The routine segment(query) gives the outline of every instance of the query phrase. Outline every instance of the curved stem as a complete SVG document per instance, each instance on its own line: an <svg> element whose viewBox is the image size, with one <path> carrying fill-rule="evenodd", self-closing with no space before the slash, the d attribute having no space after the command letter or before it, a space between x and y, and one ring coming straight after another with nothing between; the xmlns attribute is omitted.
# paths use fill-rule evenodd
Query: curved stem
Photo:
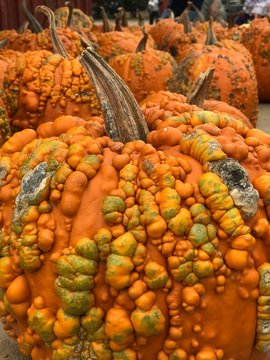
<svg viewBox="0 0 270 360"><path fill-rule="evenodd" d="M140 11L139 10L138 8L136 11L136 16L138 19L138 25L141 27L145 26L144 25L144 20L142 15Z"/></svg>
<svg viewBox="0 0 270 360"><path fill-rule="evenodd" d="M104 118L106 129L109 136L115 141L120 141L124 143L140 139L145 141L148 130L147 126L140 108L128 87L124 82L106 62L104 59L97 54L89 47L87 50L83 51L80 62L87 72L92 81L100 103Z"/></svg>
<svg viewBox="0 0 270 360"><path fill-rule="evenodd" d="M117 9L121 12L121 18L122 20L121 25L125 27L128 27L128 23L126 11L123 7L121 7Z"/></svg>
<svg viewBox="0 0 270 360"><path fill-rule="evenodd" d="M71 27L71 24L73 16L74 5L72 1L66 1L65 4L68 8L69 10L68 17L66 25L66 27Z"/></svg>
<svg viewBox="0 0 270 360"><path fill-rule="evenodd" d="M56 30L55 21L55 17L53 11L49 8L45 6L37 6L35 11L43 13L48 19L49 23L49 30L54 50L55 53L59 54L65 58L68 58L68 55L60 39Z"/></svg>
<svg viewBox="0 0 270 360"><path fill-rule="evenodd" d="M188 10L185 10L180 17L179 17L177 22L180 23L182 23L184 27L184 32L185 34L190 33L192 32L192 28L191 23L189 17Z"/></svg>
<svg viewBox="0 0 270 360"><path fill-rule="evenodd" d="M8 39L4 39L0 41L0 49L3 49L8 43Z"/></svg>
<svg viewBox="0 0 270 360"><path fill-rule="evenodd" d="M145 31L144 33L144 36L143 37L140 41L137 47L135 52L137 53L140 52L144 51L146 49L146 45L148 40L148 35Z"/></svg>
<svg viewBox="0 0 270 360"><path fill-rule="evenodd" d="M90 47L94 49L98 47L98 45L96 43L92 42L84 37L82 34L83 33L78 32L82 44L85 48Z"/></svg>
<svg viewBox="0 0 270 360"><path fill-rule="evenodd" d="M122 20L122 15L119 11L116 15L115 26L115 31L120 31L120 32L124 31L122 29L122 24L121 26Z"/></svg>
<svg viewBox="0 0 270 360"><path fill-rule="evenodd" d="M35 33L39 33L43 31L43 28L39 22L33 15L29 10L27 6L26 0L22 0L22 7L23 11L29 22L31 30Z"/></svg>
<svg viewBox="0 0 270 360"><path fill-rule="evenodd" d="M209 24L207 33L207 37L205 43L205 45L217 45L218 43L218 41L214 32L213 27L213 17L209 17Z"/></svg>
<svg viewBox="0 0 270 360"><path fill-rule="evenodd" d="M24 33L29 27L29 21L27 20L25 21L18 27L17 32L20 34Z"/></svg>
<svg viewBox="0 0 270 360"><path fill-rule="evenodd" d="M103 31L104 33L109 32L111 31L110 27L110 23L106 12L104 7L102 6L100 6L101 16L102 14L103 26Z"/></svg>
<svg viewBox="0 0 270 360"><path fill-rule="evenodd" d="M199 22L205 22L205 18L204 16L197 6L192 2L191 1L190 7L191 5L191 9L192 7L196 13Z"/></svg>
<svg viewBox="0 0 270 360"><path fill-rule="evenodd" d="M209 87L215 70L213 67L208 69L205 72L200 74L197 80L194 85L193 90L192 88L191 92L187 98L187 102L192 105L197 105L197 106L202 108L205 100L206 100L208 92L209 92Z"/></svg>
<svg viewBox="0 0 270 360"><path fill-rule="evenodd" d="M168 8L168 18L174 20L175 20L175 15L172 9Z"/></svg>
<svg viewBox="0 0 270 360"><path fill-rule="evenodd" d="M228 26L227 22L220 16L216 18L216 21L222 25L222 27L226 29Z"/></svg>

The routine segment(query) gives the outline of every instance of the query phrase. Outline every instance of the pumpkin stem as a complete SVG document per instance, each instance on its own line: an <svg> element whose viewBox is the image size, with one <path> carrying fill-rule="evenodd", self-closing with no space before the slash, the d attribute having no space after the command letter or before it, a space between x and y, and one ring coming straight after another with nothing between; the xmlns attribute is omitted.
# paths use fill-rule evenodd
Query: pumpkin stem
<svg viewBox="0 0 270 360"><path fill-rule="evenodd" d="M197 79L191 92L187 98L187 102L192 105L196 105L201 108L202 108L205 100L206 100L208 92L209 92L209 88L213 75L215 68L211 67L213 68L209 68L203 73L201 73Z"/></svg>
<svg viewBox="0 0 270 360"><path fill-rule="evenodd" d="M8 39L4 39L0 41L0 49L3 49L8 43Z"/></svg>
<svg viewBox="0 0 270 360"><path fill-rule="evenodd" d="M187 34L192 32L192 29L191 22L189 18L188 12L189 11L185 10L180 17L177 18L177 22L180 23L182 23L184 27L184 33Z"/></svg>
<svg viewBox="0 0 270 360"><path fill-rule="evenodd" d="M109 136L115 141L120 141L124 143L140 139L145 141L148 130L147 126L140 108L128 87L124 82L106 62L103 58L98 55L93 49L89 48L83 52L80 61L91 79L97 93L104 118L106 129Z"/></svg>
<svg viewBox="0 0 270 360"><path fill-rule="evenodd" d="M144 25L144 19L140 11L138 10L140 9L136 9L136 16L138 19L138 25L141 27L145 26Z"/></svg>
<svg viewBox="0 0 270 360"><path fill-rule="evenodd" d="M192 2L189 2L190 4L191 9L195 9L193 10L195 11L199 22L205 22L205 20L204 16L197 6Z"/></svg>
<svg viewBox="0 0 270 360"><path fill-rule="evenodd" d="M66 27L71 27L71 24L73 16L74 5L72 1L66 1L65 4L68 8L69 10L68 17L66 25Z"/></svg>
<svg viewBox="0 0 270 360"><path fill-rule="evenodd" d="M28 27L29 29L29 21L27 20L22 23L21 24L17 30L18 33L20 34L24 33L27 29Z"/></svg>
<svg viewBox="0 0 270 360"><path fill-rule="evenodd" d="M92 42L88 39L87 39L79 32L78 32L82 44L85 48L90 47L94 48L94 49L98 47L98 45L97 44Z"/></svg>
<svg viewBox="0 0 270 360"><path fill-rule="evenodd" d="M167 11L168 15L168 19L169 18L173 20L175 19L175 17L174 13L172 9L168 8L168 13Z"/></svg>
<svg viewBox="0 0 270 360"><path fill-rule="evenodd" d="M120 7L117 9L117 13L118 11L121 15L121 25L125 27L128 27L128 23L127 16L125 8L121 7Z"/></svg>
<svg viewBox="0 0 270 360"><path fill-rule="evenodd" d="M207 33L207 37L205 43L205 45L218 45L218 41L214 32L213 27L213 17L209 17L209 24Z"/></svg>
<svg viewBox="0 0 270 360"><path fill-rule="evenodd" d="M43 28L39 22L28 9L26 0L22 0L22 7L23 11L29 22L30 27L33 32L35 33L39 33L43 31Z"/></svg>
<svg viewBox="0 0 270 360"><path fill-rule="evenodd" d="M110 27L110 23L106 12L104 7L102 6L100 6L100 9L103 22L103 31L104 33L109 32L111 31Z"/></svg>
<svg viewBox="0 0 270 360"><path fill-rule="evenodd" d="M123 32L121 31L123 31L122 28L122 15L119 11L116 15L115 26L115 31Z"/></svg>
<svg viewBox="0 0 270 360"><path fill-rule="evenodd" d="M228 28L228 24L227 23L223 18L219 16L219 17L216 18L216 21L220 24L221 24L224 29L227 29Z"/></svg>
<svg viewBox="0 0 270 360"><path fill-rule="evenodd" d="M53 46L55 54L59 54L65 58L68 58L68 55L62 43L56 30L55 21L55 16L53 12L50 8L47 7L42 5L43 6L37 6L35 11L43 13L48 19L49 23L49 30L52 41Z"/></svg>
<svg viewBox="0 0 270 360"><path fill-rule="evenodd" d="M137 47L135 52L138 53L138 52L142 52L146 49L146 45L148 40L148 34L145 32L143 32L144 36L143 37L140 41Z"/></svg>

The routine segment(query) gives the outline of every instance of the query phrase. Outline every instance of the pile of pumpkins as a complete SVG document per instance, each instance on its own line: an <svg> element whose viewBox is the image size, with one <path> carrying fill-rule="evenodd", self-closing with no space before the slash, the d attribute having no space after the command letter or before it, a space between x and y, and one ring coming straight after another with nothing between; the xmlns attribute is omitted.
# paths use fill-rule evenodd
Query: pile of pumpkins
<svg viewBox="0 0 270 360"><path fill-rule="evenodd" d="M36 9L46 15L47 26L44 30L22 1L27 20L18 31L10 30L1 31L0 100L0 314L6 333L16 340L22 354L37 360L265 360L270 347L270 135L256 128L258 100L269 101L270 27L266 19L253 20L248 26L228 29L213 21L190 25L185 14L179 19L164 19L153 25L128 27L124 10L120 8L114 28L103 10L104 25L97 25L81 11L70 6L54 11L43 5Z"/></svg>

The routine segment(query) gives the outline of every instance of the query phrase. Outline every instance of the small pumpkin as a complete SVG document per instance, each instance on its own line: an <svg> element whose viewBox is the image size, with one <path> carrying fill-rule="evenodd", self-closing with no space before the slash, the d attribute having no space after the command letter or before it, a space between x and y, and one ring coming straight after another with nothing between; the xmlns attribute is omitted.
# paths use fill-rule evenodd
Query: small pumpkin
<svg viewBox="0 0 270 360"><path fill-rule="evenodd" d="M174 69L176 65L175 61L169 53L151 48L146 48L148 38L148 34L146 32L139 43L135 52L131 53L114 56L109 61L110 65L125 82L129 87L138 102L143 100L149 93L153 91L166 90L168 86L168 82L172 77Z"/></svg>
<svg viewBox="0 0 270 360"><path fill-rule="evenodd" d="M40 124L47 121L51 121L52 118L67 114L83 117L87 120L94 116L100 115L100 107L94 91L93 86L78 60L69 57L57 35L54 25L54 16L52 11L45 6L38 8L51 18L51 25L50 30L55 48L56 48L56 55L50 52L45 50L26 52L17 57L15 61L9 64L6 71L4 82L3 100L6 106L9 115L11 119L11 127L14 129L35 128Z"/></svg>

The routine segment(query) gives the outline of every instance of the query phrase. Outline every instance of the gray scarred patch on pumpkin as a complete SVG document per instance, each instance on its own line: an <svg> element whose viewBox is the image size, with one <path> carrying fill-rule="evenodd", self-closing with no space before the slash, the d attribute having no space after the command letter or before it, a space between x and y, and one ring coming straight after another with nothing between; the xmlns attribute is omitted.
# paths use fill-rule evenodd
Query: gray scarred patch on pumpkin
<svg viewBox="0 0 270 360"><path fill-rule="evenodd" d="M258 208L259 194L257 190L253 187L249 181L248 174L246 170L240 165L238 161L232 158L228 158L222 160L214 161L209 163L209 170L217 175L222 178L223 182L228 188L230 196L232 197L235 205L239 210L244 219L246 220L256 215Z"/></svg>
<svg viewBox="0 0 270 360"><path fill-rule="evenodd" d="M54 172L49 170L46 162L43 162L38 165L32 170L26 173L22 179L21 185L21 189L19 193L16 198L15 204L15 208L13 214L12 220L13 230L17 233L16 228L21 225L20 219L23 214L28 207L32 205L38 205L47 198L50 188L50 181L52 176Z"/></svg>

